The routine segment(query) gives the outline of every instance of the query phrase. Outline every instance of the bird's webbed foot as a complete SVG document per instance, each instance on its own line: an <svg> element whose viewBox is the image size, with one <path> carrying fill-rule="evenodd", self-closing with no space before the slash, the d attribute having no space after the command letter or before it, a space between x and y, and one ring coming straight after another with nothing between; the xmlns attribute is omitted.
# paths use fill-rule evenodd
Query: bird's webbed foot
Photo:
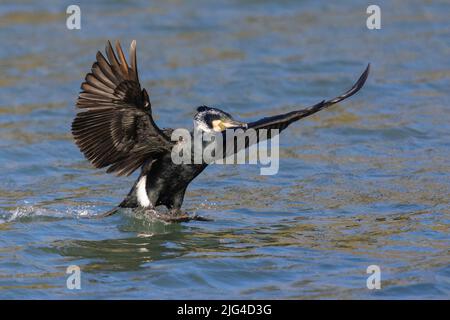
<svg viewBox="0 0 450 320"><path fill-rule="evenodd" d="M194 214L196 215L190 215L186 212L185 212L180 209L174 209L176 208L172 209L169 209L167 216L165 221L170 222L177 222L198 221L212 221L212 219L210 219Z"/></svg>

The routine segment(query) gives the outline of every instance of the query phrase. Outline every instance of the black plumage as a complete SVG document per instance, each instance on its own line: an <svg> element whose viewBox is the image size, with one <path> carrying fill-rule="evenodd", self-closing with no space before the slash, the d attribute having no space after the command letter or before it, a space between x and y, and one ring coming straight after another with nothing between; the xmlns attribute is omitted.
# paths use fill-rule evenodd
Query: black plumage
<svg viewBox="0 0 450 320"><path fill-rule="evenodd" d="M108 167L107 172L122 175L129 175L150 159L158 159L173 148L173 143L156 125L151 116L151 106L147 92L140 87L136 64L136 45L134 41L131 45L130 53L131 59L131 68L127 63L119 43L116 44L117 58L109 41L106 50L109 63L99 51L97 55L97 60L92 67L92 73L88 73L81 87L82 91L79 96L76 107L83 109L76 117L72 124L72 132L76 142L80 149L96 168Z"/></svg>
<svg viewBox="0 0 450 320"><path fill-rule="evenodd" d="M148 207L153 208L159 205L164 205L171 210L178 211L181 207L186 189L190 182L207 167L207 163L193 164L174 164L171 158L171 151L177 142L171 140L172 129L160 129L153 120L150 100L147 91L140 86L136 59L136 42L132 41L130 49L130 66L127 62L119 42L115 44L116 53L109 41L106 47L106 58L99 51L90 73L87 74L76 104L81 110L76 116L72 124L72 132L76 143L88 160L97 168L107 168L107 172L119 175L129 175L141 167L141 172L132 189L118 207ZM277 129L281 131L292 123L339 102L358 92L366 81L369 71L369 65L352 88L340 96L317 104L308 108L262 119L245 124L232 119L231 115L218 109L204 106L198 108L194 120L202 130L221 130L227 128L253 129L257 132L262 129ZM221 129L212 126L217 123ZM115 213L114 209L107 214Z"/></svg>

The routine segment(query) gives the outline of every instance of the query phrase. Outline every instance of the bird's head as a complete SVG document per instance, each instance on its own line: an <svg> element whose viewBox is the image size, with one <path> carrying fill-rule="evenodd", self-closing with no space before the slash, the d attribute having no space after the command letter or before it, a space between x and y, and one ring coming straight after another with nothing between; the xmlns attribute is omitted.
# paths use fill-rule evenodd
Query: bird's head
<svg viewBox="0 0 450 320"><path fill-rule="evenodd" d="M205 132L221 132L227 129L236 128L247 128L247 124L233 119L231 115L219 109L205 106L197 107L197 112L194 118L194 126L199 129Z"/></svg>

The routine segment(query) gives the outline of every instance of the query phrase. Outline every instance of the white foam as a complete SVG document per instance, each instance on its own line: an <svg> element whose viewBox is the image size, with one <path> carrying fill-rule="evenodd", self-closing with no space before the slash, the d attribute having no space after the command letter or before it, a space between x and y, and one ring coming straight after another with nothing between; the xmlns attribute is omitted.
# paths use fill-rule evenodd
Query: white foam
<svg viewBox="0 0 450 320"><path fill-rule="evenodd" d="M72 208L68 208L63 211L58 210L39 207L31 205L24 205L18 207L11 211L7 212L0 217L0 223L6 223L16 221L25 218L43 217L54 218L58 218L77 217L83 218L93 216L96 214L96 210L91 209L95 207L85 205Z"/></svg>

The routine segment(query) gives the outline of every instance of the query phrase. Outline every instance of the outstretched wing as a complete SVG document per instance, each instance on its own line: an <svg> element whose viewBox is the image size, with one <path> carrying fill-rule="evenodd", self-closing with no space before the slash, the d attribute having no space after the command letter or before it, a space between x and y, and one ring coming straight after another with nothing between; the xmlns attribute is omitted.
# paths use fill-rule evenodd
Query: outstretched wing
<svg viewBox="0 0 450 320"><path fill-rule="evenodd" d="M151 104L146 90L141 88L139 81L136 60L136 41L132 42L130 48L130 67L128 64L119 42L116 42L116 55L109 41L106 47L107 60L101 52L97 52L96 60L81 86L82 91L79 95L76 106L82 110L76 116L72 124L72 133L76 143L87 159L97 168L109 167L106 172L121 175L129 175L149 160L159 158L171 150L173 144L170 140L157 126L151 117Z"/></svg>
<svg viewBox="0 0 450 320"><path fill-rule="evenodd" d="M227 135L227 131L223 131L223 150L227 150L222 154L228 156L263 140L271 138L286 128L292 123L337 103L353 95L362 88L368 76L370 68L370 64L369 64L356 83L346 92L339 96L329 100L324 100L308 108L270 117L263 118L257 121L247 123L247 128L239 128L242 130L237 134L235 133L230 136ZM225 148L229 145L233 145L235 149L229 150ZM261 134L261 130L266 130L265 134ZM229 144L229 139L233 139L233 143Z"/></svg>
<svg viewBox="0 0 450 320"><path fill-rule="evenodd" d="M248 129L252 128L257 131L263 129L269 130L268 135L271 129L278 129L280 132L286 128L292 123L317 112L321 110L329 107L353 95L359 91L363 86L368 76L370 68L370 64L369 63L365 70L354 85L346 92L339 96L329 100L324 100L308 108L279 115L264 118L254 122L248 123Z"/></svg>
<svg viewBox="0 0 450 320"><path fill-rule="evenodd" d="M269 130L274 129L278 129L280 132L285 129L292 123L306 117L311 115L321 110L329 107L341 101L350 97L359 91L362 87L366 81L369 74L370 64L368 64L367 67L351 89L337 97L329 100L324 100L308 108L287 113L271 117L264 118L257 121L248 123L248 129L253 129L257 131L263 129Z"/></svg>

